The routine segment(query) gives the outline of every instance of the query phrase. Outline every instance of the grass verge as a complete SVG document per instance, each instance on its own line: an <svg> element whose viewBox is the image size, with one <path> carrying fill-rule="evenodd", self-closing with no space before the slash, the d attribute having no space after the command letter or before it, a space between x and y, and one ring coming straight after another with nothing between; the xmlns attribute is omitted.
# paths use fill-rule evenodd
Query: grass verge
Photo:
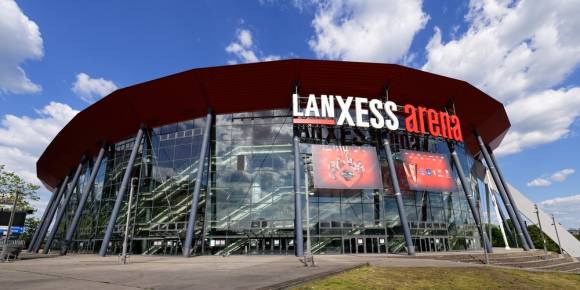
<svg viewBox="0 0 580 290"><path fill-rule="evenodd" d="M519 270L487 267L449 268L389 268L368 266L310 282L299 286L293 289L580 289L580 275L563 273L533 272Z"/></svg>

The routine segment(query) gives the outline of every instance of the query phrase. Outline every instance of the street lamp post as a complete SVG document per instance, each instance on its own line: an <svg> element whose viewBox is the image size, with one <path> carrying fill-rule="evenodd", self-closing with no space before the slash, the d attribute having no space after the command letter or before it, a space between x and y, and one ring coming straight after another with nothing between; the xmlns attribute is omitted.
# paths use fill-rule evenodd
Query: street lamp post
<svg viewBox="0 0 580 290"><path fill-rule="evenodd" d="M560 240L558 232L557 225L555 221L554 215L552 213L552 220L556 235L559 249L560 254L562 255L563 253L561 246Z"/></svg>
<svg viewBox="0 0 580 290"><path fill-rule="evenodd" d="M542 240L543 244L544 252L544 259L546 260L548 259L548 255L547 250L546 241L542 227L539 211L537 204L534 204L538 221L538 224Z"/></svg>

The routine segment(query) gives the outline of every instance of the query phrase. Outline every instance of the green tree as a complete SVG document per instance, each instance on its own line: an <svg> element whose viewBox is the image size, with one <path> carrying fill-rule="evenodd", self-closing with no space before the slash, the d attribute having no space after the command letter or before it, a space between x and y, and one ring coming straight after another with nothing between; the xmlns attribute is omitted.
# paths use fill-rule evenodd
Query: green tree
<svg viewBox="0 0 580 290"><path fill-rule="evenodd" d="M528 232L536 249L543 249L543 243L539 227L535 225L529 225L528 228ZM546 241L547 250L550 251L554 252L559 253L559 248L556 242L555 242L546 235L544 234Z"/></svg>
<svg viewBox="0 0 580 290"><path fill-rule="evenodd" d="M41 220L32 216L31 217L27 217L24 224L25 230L21 236L20 239L26 241L24 242L28 245L31 240L33 235Z"/></svg>
<svg viewBox="0 0 580 290"><path fill-rule="evenodd" d="M32 215L36 210L31 204L32 201L38 201L40 198L37 192L39 186L28 182L13 172L6 171L4 165L0 164L0 204L8 205L5 210L12 210L12 206L15 197L15 193L19 192L17 204L17 211L24 211ZM25 234L21 237L30 239L34 232L39 221L31 215L25 219Z"/></svg>

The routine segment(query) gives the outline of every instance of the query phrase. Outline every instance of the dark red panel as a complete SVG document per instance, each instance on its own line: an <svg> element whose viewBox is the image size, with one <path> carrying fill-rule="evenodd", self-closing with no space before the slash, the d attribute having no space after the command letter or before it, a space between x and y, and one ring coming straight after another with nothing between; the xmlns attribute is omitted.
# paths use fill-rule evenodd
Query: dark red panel
<svg viewBox="0 0 580 290"><path fill-rule="evenodd" d="M37 175L46 185L53 187L78 163L83 155L93 156L102 142L114 143L134 135L142 123L150 127L158 126L205 115L210 106L216 114L290 107L294 85L298 85L301 94L331 94L349 96L377 97L384 94L385 89L389 87L389 98L401 105L407 103L439 109L453 102L461 121L464 139L471 153L476 155L479 151L472 133L476 128L493 149L497 147L510 126L505 110L502 104L465 82L397 65L387 64L307 60L285 60L271 62L195 69L118 90L82 111L58 133L37 162Z"/></svg>

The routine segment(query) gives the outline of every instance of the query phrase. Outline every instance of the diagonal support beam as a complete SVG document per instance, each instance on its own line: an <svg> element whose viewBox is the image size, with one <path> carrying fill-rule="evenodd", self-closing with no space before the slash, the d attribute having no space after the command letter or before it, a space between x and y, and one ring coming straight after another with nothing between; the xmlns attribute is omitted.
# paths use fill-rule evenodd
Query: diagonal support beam
<svg viewBox="0 0 580 290"><path fill-rule="evenodd" d="M201 147L196 178L192 199L192 202L188 221L186 234L186 238L183 250L183 256L188 258L191 254L192 244L196 222L197 210L202 180L206 155L207 155L207 150L209 143L210 130L212 121L212 115L211 110L206 116L202 147Z"/></svg>
<svg viewBox="0 0 580 290"><path fill-rule="evenodd" d="M520 224L517 219L513 208L511 203L506 194L505 188L503 186L500 180L496 169L487 150L487 148L480 135L476 132L474 132L476 138L481 151L484 158L490 171L493 180L500 194L502 200L519 238L522 243L522 247L525 251L529 251L529 247L525 238L522 231Z"/></svg>
<svg viewBox="0 0 580 290"><path fill-rule="evenodd" d="M50 207L49 212L44 223L41 227L40 231L33 248L33 253L38 253L40 247L45 237L49 227L54 217L56 210L60 203L62 198L63 193L66 188L68 184L69 176L67 175L64 179L59 190L57 195L53 202L52 206Z"/></svg>
<svg viewBox="0 0 580 290"><path fill-rule="evenodd" d="M128 163L119 189L117 193L116 199L104 236L99 253L99 256L103 257L107 254L108 245L112 235L113 230L115 226L116 220L120 210L124 197L132 172L135 161L142 139L144 131L143 125L138 131L134 141L134 143Z"/></svg>
<svg viewBox="0 0 580 290"><path fill-rule="evenodd" d="M52 194L50 199L46 207L42 217L40 220L39 224L37 226L29 245L27 249L28 252L32 252L33 249L40 232L45 222L49 212L57 196L60 189L60 187Z"/></svg>
<svg viewBox="0 0 580 290"><path fill-rule="evenodd" d="M392 183L395 196L397 204L398 211L406 245L408 256L415 256L415 249L413 244L408 221L406 213L403 202L402 195L399 184L397 174L395 170L394 161L392 155L393 155L390 147L389 134L385 133L383 140L383 146L386 152L386 157L388 162L389 172Z"/></svg>
<svg viewBox="0 0 580 290"><path fill-rule="evenodd" d="M532 241L527 229L527 225L525 224L524 220L521 215L516 203L514 201L509 187L505 181L501 169L496 161L495 156L492 150L487 145L486 147L488 150L491 159L497 171L499 179L503 186L506 191L506 194L514 210L514 212L519 223L525 238L528 245L531 249L535 249Z"/></svg>
<svg viewBox="0 0 580 290"><path fill-rule="evenodd" d="M479 233L482 238L484 245L485 251L488 253L493 253L493 249L490 243L487 235L485 231L483 230L479 213L474 203L471 189L467 181L457 153L454 144L448 143L451 154L452 160L457 171L458 176L468 203L471 212L476 224Z"/></svg>
<svg viewBox="0 0 580 290"><path fill-rule="evenodd" d="M48 254L53 240L55 236L61 221L65 213L73 191L76 186L81 172L83 167L83 159L78 165L74 175L71 183L68 188L60 209L57 216L44 248L44 254Z"/></svg>
<svg viewBox="0 0 580 290"><path fill-rule="evenodd" d="M92 169L90 177L83 190L74 216L65 238L65 241L61 250L61 255L66 255L71 243L73 235L75 232L82 213L88 197L90 192L94 185L95 180L99 170L101 162L105 153L105 145L103 145L100 150L97 157Z"/></svg>

